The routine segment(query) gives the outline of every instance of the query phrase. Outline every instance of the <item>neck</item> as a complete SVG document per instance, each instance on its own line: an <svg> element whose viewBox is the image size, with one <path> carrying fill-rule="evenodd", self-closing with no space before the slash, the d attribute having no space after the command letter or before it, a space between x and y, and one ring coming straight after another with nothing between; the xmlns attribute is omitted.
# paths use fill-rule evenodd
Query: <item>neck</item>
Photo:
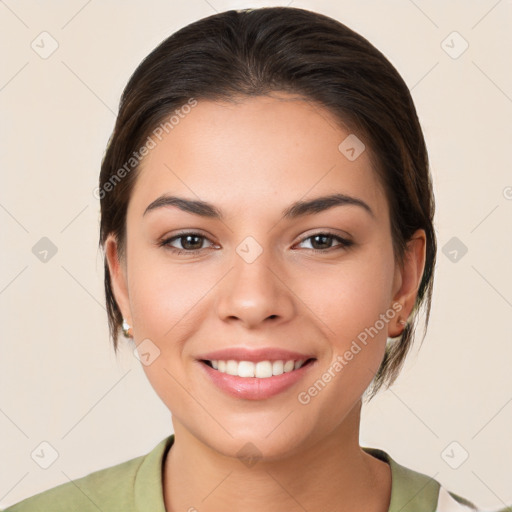
<svg viewBox="0 0 512 512"><path fill-rule="evenodd" d="M388 512L391 491L391 473L388 465L363 451L358 444L361 402L359 402L336 429L316 443L309 446L297 454L284 458L269 460L262 459L253 464L243 464L237 457L228 457L213 450L195 437L178 421L174 418L175 441L165 460L163 484L166 512L188 511L215 512L228 508L234 510L275 512L285 510L292 512L335 510L339 512L354 510L364 510L370 512Z"/></svg>

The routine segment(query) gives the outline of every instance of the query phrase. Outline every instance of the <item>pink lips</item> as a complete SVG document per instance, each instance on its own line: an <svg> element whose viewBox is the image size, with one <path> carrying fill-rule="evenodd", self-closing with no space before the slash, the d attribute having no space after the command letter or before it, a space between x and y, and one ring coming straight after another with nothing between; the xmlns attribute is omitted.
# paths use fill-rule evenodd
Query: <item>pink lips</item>
<svg viewBox="0 0 512 512"><path fill-rule="evenodd" d="M292 371L266 378L246 377L241 377L220 372L207 365L204 361L225 360L250 361L254 362L263 361L292 360L296 361L314 359L312 355L304 354L276 348L260 349L229 348L200 355L198 358L201 370L205 372L208 378L221 390L231 396L249 400L262 400L270 398L288 389L303 378L315 361L311 361L300 368Z"/></svg>

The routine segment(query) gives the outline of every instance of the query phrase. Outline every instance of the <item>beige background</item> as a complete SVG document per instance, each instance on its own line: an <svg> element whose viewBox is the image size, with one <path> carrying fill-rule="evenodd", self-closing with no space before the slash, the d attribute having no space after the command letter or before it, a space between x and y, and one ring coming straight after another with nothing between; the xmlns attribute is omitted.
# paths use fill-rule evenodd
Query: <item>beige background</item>
<svg viewBox="0 0 512 512"><path fill-rule="evenodd" d="M148 452L171 431L170 414L148 383L135 357L125 344L117 361L109 343L103 299L101 253L97 250L99 203L93 194L105 145L113 127L118 100L129 76L143 57L172 32L195 20L225 9L288 4L277 2L211 0L167 1L0 1L1 77L0 221L2 246L0 273L1 350L0 447L0 509L44 489ZM512 175L510 158L512 103L512 1L451 1L293 1L289 4L334 16L369 39L391 60L412 90L429 148L437 200L436 226L439 250L431 325L422 348L411 355L398 382L363 410L361 445L381 447L402 464L435 477L449 489L477 502L484 509L496 509L512 503L511 467L512 453L512 330ZM30 456L45 440L58 451L58 459L44 470ZM42 237L48 237L58 250L43 263L31 250ZM442 250L455 236L469 251L454 263ZM56 42L59 48L45 59L37 53L48 52ZM470 457L456 469L449 466L461 461L465 449ZM453 59L464 47L464 39L470 45L465 52Z"/></svg>

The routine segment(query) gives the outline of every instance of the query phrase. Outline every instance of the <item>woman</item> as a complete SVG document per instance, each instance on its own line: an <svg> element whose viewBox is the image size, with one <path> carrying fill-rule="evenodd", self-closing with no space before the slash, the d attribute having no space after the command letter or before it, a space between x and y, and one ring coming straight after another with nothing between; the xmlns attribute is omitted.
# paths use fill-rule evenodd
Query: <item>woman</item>
<svg viewBox="0 0 512 512"><path fill-rule="evenodd" d="M105 252L105 289L112 337L116 350L119 330L133 340L150 383L172 413L174 434L161 441L151 453L43 492L9 508L9 512L39 510L135 510L162 511L275 510L440 511L476 510L469 501L445 489L438 481L402 466L381 449L358 446L361 404L395 380L413 341L417 316L422 306L429 317L435 261L434 202L425 143L408 88L390 62L365 39L333 19L301 9L267 8L222 13L197 21L169 37L140 64L123 92L118 119L102 165L98 194L101 200L101 244Z"/></svg>

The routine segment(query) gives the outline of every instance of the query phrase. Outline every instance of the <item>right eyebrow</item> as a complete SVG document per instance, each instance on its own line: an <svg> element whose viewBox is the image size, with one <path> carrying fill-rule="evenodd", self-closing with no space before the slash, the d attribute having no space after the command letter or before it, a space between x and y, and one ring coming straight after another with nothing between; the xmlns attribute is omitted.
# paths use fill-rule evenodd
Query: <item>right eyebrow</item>
<svg viewBox="0 0 512 512"><path fill-rule="evenodd" d="M223 218L221 211L213 205L207 202L200 200L192 200L164 194L149 204L145 210L143 215L153 210L164 207L174 206L186 212L206 217L221 219Z"/></svg>

